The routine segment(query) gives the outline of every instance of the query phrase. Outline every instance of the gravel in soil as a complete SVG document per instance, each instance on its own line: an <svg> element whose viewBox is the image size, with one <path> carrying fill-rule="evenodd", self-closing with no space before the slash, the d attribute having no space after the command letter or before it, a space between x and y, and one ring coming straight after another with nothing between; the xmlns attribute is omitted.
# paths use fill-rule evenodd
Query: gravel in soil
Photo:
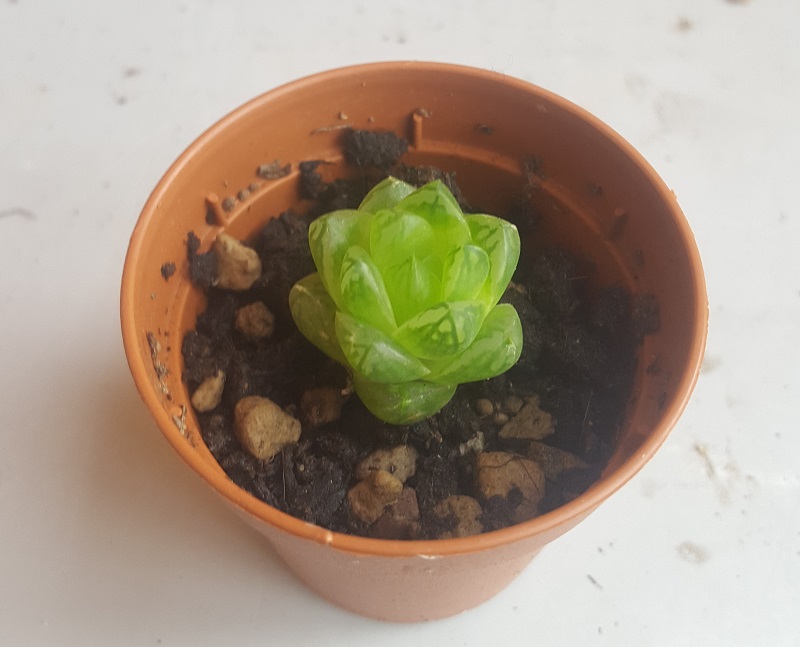
<svg viewBox="0 0 800 647"><path fill-rule="evenodd" d="M393 134L347 130L343 144L349 162L363 171L356 180L323 181L318 160L299 164L302 195L316 203L307 214L288 211L272 219L247 243L257 253L264 271L248 290L223 290L216 286L218 262L213 252L199 253L199 239L189 231L187 248L192 282L207 295L207 306L183 340L184 380L191 394L211 379L225 383L217 407L196 413L205 443L232 481L265 502L300 519L348 534L405 539L449 537L502 528L558 507L584 492L596 479L614 448L632 383L638 341L658 327L658 302L650 295L632 295L617 285L590 294L588 286L592 270L562 249L548 249L521 264L502 301L515 305L523 326L524 345L521 360L504 375L481 382L461 385L450 403L432 417L415 425L393 426L374 418L351 392L346 370L313 347L295 328L288 306L288 293L296 281L315 270L307 244L308 227L313 218L336 208L356 208L369 188L389 172L417 186L441 178L466 207L454 175L434 168L408 166L399 162L408 145ZM300 438L283 446L268 460L260 460L244 449L236 434L234 408L244 398L256 395L270 400L303 423ZM413 473L400 480L391 462L359 480L356 467L375 452L400 447L413 448ZM553 422L545 437L535 440L500 431L530 407ZM269 312L268 334L248 334L237 322L253 310ZM530 229L542 216L520 201L507 217ZM480 490L479 466L498 470L506 485Z"/></svg>

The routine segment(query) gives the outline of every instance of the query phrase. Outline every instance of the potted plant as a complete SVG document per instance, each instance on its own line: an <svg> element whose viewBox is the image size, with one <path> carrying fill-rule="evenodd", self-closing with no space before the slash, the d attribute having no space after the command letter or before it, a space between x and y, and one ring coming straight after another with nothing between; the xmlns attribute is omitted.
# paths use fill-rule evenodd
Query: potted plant
<svg viewBox="0 0 800 647"><path fill-rule="evenodd" d="M179 157L150 196L133 234L124 269L121 300L122 329L127 357L136 385L162 432L182 458L246 521L265 535L290 568L315 591L341 606L371 617L409 621L445 617L481 603L506 586L543 546L576 525L639 470L655 452L679 418L697 378L705 344L707 304L701 264L692 236L673 195L644 160L621 138L583 110L540 88L493 72L442 64L403 62L366 65L330 71L283 86L249 102L214 125ZM270 217L302 203L297 171L299 163L310 160L346 174L340 143L342 129L349 127L393 132L408 138L410 163L432 165L458 172L459 184L492 213L506 213L522 178L528 178L529 200L549 215L537 228L537 240L563 246L592 261L597 284L618 284L651 296L660 306L660 325L641 342L629 404L614 450L598 479L577 498L545 514L500 530L464 537L429 540L390 540L342 534L287 515L237 486L225 473L202 440L182 372L181 342L205 307L203 294L191 283L186 251L188 232L192 231L195 249L207 249L221 235L245 241ZM535 244L523 236L522 256Z"/></svg>

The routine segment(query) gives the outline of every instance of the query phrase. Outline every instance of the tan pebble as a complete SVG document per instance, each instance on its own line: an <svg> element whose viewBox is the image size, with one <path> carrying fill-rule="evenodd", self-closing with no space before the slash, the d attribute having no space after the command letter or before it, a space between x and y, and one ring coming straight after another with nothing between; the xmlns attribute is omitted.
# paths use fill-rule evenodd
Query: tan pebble
<svg viewBox="0 0 800 647"><path fill-rule="evenodd" d="M361 460L356 467L355 474L358 479L365 479L371 472L382 470L388 472L403 483L416 472L417 451L412 445L400 445L389 449L379 449L374 451Z"/></svg>
<svg viewBox="0 0 800 647"><path fill-rule="evenodd" d="M555 422L552 416L539 407L538 399L532 399L521 408L518 413L505 424L499 433L499 437L504 440L514 439L519 440L540 440L553 434L555 429Z"/></svg>
<svg viewBox="0 0 800 647"><path fill-rule="evenodd" d="M438 537L442 539L471 536L483 532L483 526L480 520L482 513L482 509L477 499L464 495L451 495L437 504L434 508L433 513L441 519L454 518L454 530L443 533Z"/></svg>
<svg viewBox="0 0 800 647"><path fill-rule="evenodd" d="M353 514L362 521L368 524L372 524L381 516L388 505L396 501L400 496L403 490L403 483L385 470L375 470L349 490L347 496Z"/></svg>
<svg viewBox="0 0 800 647"><path fill-rule="evenodd" d="M570 452L535 441L530 443L527 452L527 457L537 463L545 474L545 478L549 480L555 480L564 470L588 468L588 464L578 456Z"/></svg>
<svg viewBox="0 0 800 647"><path fill-rule="evenodd" d="M415 489L408 487L404 487L398 499L389 505L370 529L370 535L377 538L408 540L414 539L418 535L420 514Z"/></svg>
<svg viewBox="0 0 800 647"><path fill-rule="evenodd" d="M510 492L516 489L521 493L522 500L515 513L515 521L521 521L531 518L537 514L538 506L544 495L546 486L544 473L536 462L505 452L483 452L476 457L476 487L484 501L496 496L507 499Z"/></svg>
<svg viewBox="0 0 800 647"><path fill-rule="evenodd" d="M301 422L287 413L278 405L270 399L259 396L248 396L239 401L236 405L234 411L234 429L237 437L246 450L257 458L267 461L277 454L282 448L298 440L301 433Z"/></svg>
<svg viewBox="0 0 800 647"><path fill-rule="evenodd" d="M216 408L221 401L225 383L225 373L221 371L217 371L215 375L204 380L194 392L191 398L191 403L194 409L199 412L207 412Z"/></svg>
<svg viewBox="0 0 800 647"><path fill-rule="evenodd" d="M503 403L503 409L510 414L516 414L523 408L524 402L521 398L515 395L511 395L506 398Z"/></svg>
<svg viewBox="0 0 800 647"><path fill-rule="evenodd" d="M493 416L493 421L495 425L500 426L505 425L509 421L509 417L506 413L502 412L498 412Z"/></svg>
<svg viewBox="0 0 800 647"><path fill-rule="evenodd" d="M256 251L230 236L223 233L218 236L213 245L213 249L217 262L217 285L222 288L234 290L245 290L250 288L261 275L262 269L261 261Z"/></svg>
<svg viewBox="0 0 800 647"><path fill-rule="evenodd" d="M479 416L484 417L494 414L494 406L491 400L485 398L481 398L475 401L475 411Z"/></svg>
<svg viewBox="0 0 800 647"><path fill-rule="evenodd" d="M463 456L469 452L478 453L483 451L485 444L485 437L482 432L478 431L475 436L474 436L467 441L459 445L459 454Z"/></svg>
<svg viewBox="0 0 800 647"><path fill-rule="evenodd" d="M257 301L242 307L237 310L235 317L235 328L246 337L254 340L263 339L267 339L272 336L275 326L275 318L273 314L263 302Z"/></svg>
<svg viewBox="0 0 800 647"><path fill-rule="evenodd" d="M303 423L311 429L336 421L340 418L342 408L347 398L340 389L327 387L323 388L310 389L302 394L300 404L300 416Z"/></svg>

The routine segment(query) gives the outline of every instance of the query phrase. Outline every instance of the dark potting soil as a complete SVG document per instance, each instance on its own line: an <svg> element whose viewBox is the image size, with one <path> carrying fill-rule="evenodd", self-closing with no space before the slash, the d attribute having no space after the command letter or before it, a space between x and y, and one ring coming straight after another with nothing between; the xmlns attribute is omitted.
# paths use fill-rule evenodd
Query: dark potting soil
<svg viewBox="0 0 800 647"><path fill-rule="evenodd" d="M308 522L349 534L398 538L435 538L454 531L455 518L433 511L449 495L467 495L481 502L480 525L486 532L516 523L521 492L514 487L504 496L482 497L476 485L476 452L501 452L530 457L529 440L500 437L500 431L532 397L555 422L555 432L541 440L543 451L570 458L558 469L548 470L544 497L537 507L540 515L580 495L596 480L614 448L631 389L639 340L658 327L658 303L651 295L633 295L618 285L590 292L591 266L559 248L547 249L533 256L524 255L503 300L514 305L522 320L524 345L520 361L504 375L485 381L461 385L450 403L434 416L415 425L392 426L373 417L354 394L346 400L337 419L319 426L307 424L301 410L302 395L323 387L347 392L349 381L345 370L310 344L295 327L288 306L288 293L295 282L315 270L307 240L309 222L332 209L356 208L370 187L390 173L417 186L441 178L468 210L453 174L429 167L408 166L399 161L408 144L393 134L345 131L343 146L348 162L361 171L357 179L324 181L318 160L300 164L301 194L314 205L305 215L288 211L272 219L248 242L262 259L263 275L248 291L236 292L215 288L216 262L212 252L200 253L198 238L189 232L188 251L192 281L207 294L207 306L183 341L184 380L190 392L221 370L226 376L221 403L210 412L197 413L203 439L217 461L234 482L268 504ZM415 493L420 518L412 524L366 523L353 514L347 492L356 484L356 464L374 450L410 444L417 452L416 471L405 483ZM233 410L239 399L251 395L265 396L305 422L300 440L283 448L271 461L260 461L244 449L234 433ZM260 301L274 314L274 333L259 341L241 334L234 324L238 308ZM526 187L522 187L519 202L505 217L529 233L541 217L524 198Z"/></svg>

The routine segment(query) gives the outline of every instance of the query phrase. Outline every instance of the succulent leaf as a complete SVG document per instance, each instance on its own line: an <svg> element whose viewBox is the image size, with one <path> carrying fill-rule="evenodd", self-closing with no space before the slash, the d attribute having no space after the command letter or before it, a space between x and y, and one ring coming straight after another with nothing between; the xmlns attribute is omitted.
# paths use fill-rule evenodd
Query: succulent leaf
<svg viewBox="0 0 800 647"><path fill-rule="evenodd" d="M347 250L342 261L340 287L343 309L353 316L387 334L391 334L396 327L392 306L380 272L367 252L358 245L354 245Z"/></svg>
<svg viewBox="0 0 800 647"><path fill-rule="evenodd" d="M369 191L359 206L357 210L375 213L381 210L393 208L399 201L415 191L413 186L390 175L379 183Z"/></svg>
<svg viewBox="0 0 800 647"><path fill-rule="evenodd" d="M363 403L373 414L391 424L402 425L412 424L428 417L443 407L453 397L457 384L448 385L436 384L420 380L389 384L383 384L370 381L355 373L354 378L355 389Z"/></svg>
<svg viewBox="0 0 800 647"><path fill-rule="evenodd" d="M520 252L520 238L516 227L505 220L484 214L471 214L466 216L472 236L473 243L485 250L489 257L490 263L490 273L484 289L484 299L488 306L494 306L500 299L512 277L518 263Z"/></svg>
<svg viewBox="0 0 800 647"><path fill-rule="evenodd" d="M371 223L370 238L370 253L377 264L384 270L402 263L414 254L423 259L433 254L436 243L435 233L432 226L423 218L412 213L384 210L376 213Z"/></svg>
<svg viewBox="0 0 800 647"><path fill-rule="evenodd" d="M338 362L345 366L349 365L337 340L335 328L336 306L317 272L300 279L292 288L289 297L290 310L300 332L320 350Z"/></svg>
<svg viewBox="0 0 800 647"><path fill-rule="evenodd" d="M369 228L372 218L372 214L355 210L338 210L330 213L313 221L309 227L309 243L313 259L323 283L337 306L342 307L340 288L341 265L347 250L355 244L369 250Z"/></svg>
<svg viewBox="0 0 800 647"><path fill-rule="evenodd" d="M395 208L398 212L406 212L415 214L425 219L433 229L436 241L434 252L442 259L454 248L467 244L471 241L471 233L462 211L453 195L441 181L434 181L425 185L399 202Z"/></svg>
<svg viewBox="0 0 800 647"><path fill-rule="evenodd" d="M451 356L462 351L472 343L479 331L484 317L485 308L482 303L475 301L460 301L456 302L442 302L414 316L399 327L394 337L408 351L423 359L434 359Z"/></svg>
<svg viewBox="0 0 800 647"><path fill-rule="evenodd" d="M437 258L430 256L420 258L415 253L398 265L388 268L383 274L387 291L394 309L397 324L402 324L416 314L431 307L440 301L441 265Z"/></svg>
<svg viewBox="0 0 800 647"><path fill-rule="evenodd" d="M425 377L431 372L421 361L406 351L389 337L378 330L347 314L338 312L335 322L336 336L343 352L353 369L367 379L379 383L401 382Z"/></svg>
<svg viewBox="0 0 800 647"><path fill-rule="evenodd" d="M520 319L515 309L509 304L499 304L488 314L478 334L470 346L454 358L442 361L431 367L433 371L426 379L437 383L468 382L484 380L504 373L518 361L522 348L522 331Z"/></svg>
<svg viewBox="0 0 800 647"><path fill-rule="evenodd" d="M451 251L445 259L442 282L441 300L472 300L477 298L482 291L490 270L490 260L488 254L480 247L473 245L464 245Z"/></svg>

